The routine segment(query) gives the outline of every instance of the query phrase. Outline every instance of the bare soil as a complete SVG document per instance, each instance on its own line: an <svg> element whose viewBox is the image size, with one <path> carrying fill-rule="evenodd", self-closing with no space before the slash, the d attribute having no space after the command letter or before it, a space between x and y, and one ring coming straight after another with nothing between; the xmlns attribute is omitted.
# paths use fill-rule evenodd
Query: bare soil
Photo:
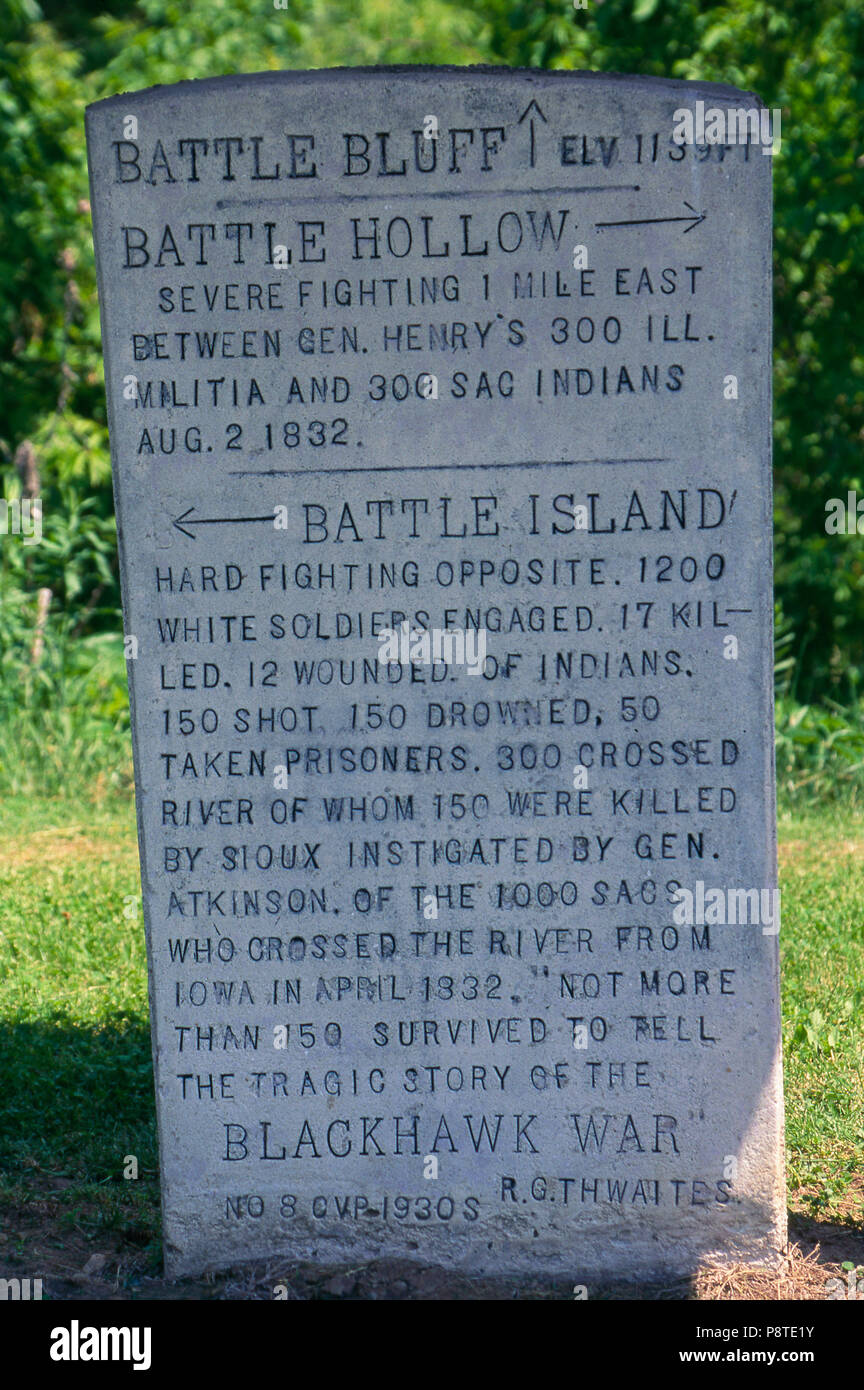
<svg viewBox="0 0 864 1390"><path fill-rule="evenodd" d="M571 1280L470 1278L444 1269L395 1260L329 1268L268 1263L244 1266L196 1279L165 1280L151 1246L149 1233L131 1226L94 1236L85 1212L80 1225L59 1222L61 1208L55 1193L48 1193L22 1206L6 1206L0 1214L0 1278L42 1278L43 1298L62 1301L181 1300L327 1300L432 1301L573 1300ZM694 1277L661 1285L615 1284L588 1291L591 1300L824 1300L830 1297L828 1280L839 1279L847 1285L846 1263L864 1269L864 1232L859 1225L790 1216L790 1247L780 1272L745 1266L700 1269Z"/></svg>

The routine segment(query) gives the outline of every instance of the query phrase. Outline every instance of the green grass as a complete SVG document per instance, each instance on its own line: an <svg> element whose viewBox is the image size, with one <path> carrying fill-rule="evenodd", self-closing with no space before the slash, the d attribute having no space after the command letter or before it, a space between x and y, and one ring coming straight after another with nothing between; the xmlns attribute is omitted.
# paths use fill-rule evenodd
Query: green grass
<svg viewBox="0 0 864 1390"><path fill-rule="evenodd" d="M105 1227L158 1249L158 1179L146 988L146 964L140 911L130 919L140 894L133 806L129 797L96 804L23 798L4 801L0 813L0 1202L37 1211L50 1198L57 1228L74 1227L93 1238ZM139 1180L123 1179L125 1156L138 1157Z"/></svg>
<svg viewBox="0 0 864 1390"><path fill-rule="evenodd" d="M836 808L816 814L781 813L779 823L782 900L781 959L787 1130L788 1179L799 1206L819 1215L845 1214L850 1219L864 1221L864 892L864 817Z"/></svg>
<svg viewBox="0 0 864 1390"><path fill-rule="evenodd" d="M147 1014L145 957L141 917L123 915L140 892L132 799L119 796L97 803L7 798L0 806L0 1207L49 1211L57 1236L73 1229L91 1240L107 1229L144 1247L147 1261L155 1264L159 1248L157 1159ZM864 1220L864 1010L864 816L834 807L825 812L781 813L782 955L789 1184L793 1208L845 1224ZM139 1159L139 1180L123 1180L124 1158L131 1154Z"/></svg>

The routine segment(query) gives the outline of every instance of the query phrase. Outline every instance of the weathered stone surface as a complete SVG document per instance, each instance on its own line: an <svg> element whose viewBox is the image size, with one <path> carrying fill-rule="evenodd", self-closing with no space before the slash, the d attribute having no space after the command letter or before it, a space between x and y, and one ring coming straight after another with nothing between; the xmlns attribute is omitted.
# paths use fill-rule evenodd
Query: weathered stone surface
<svg viewBox="0 0 864 1390"><path fill-rule="evenodd" d="M690 1267L703 1256L772 1260L784 1239L776 935L771 896L759 922L718 924L719 892L775 888L771 680L770 161L758 146L675 144L676 110L754 106L734 89L631 78L494 69L277 73L179 85L115 98L89 109L88 131L125 603L169 1273L273 1254L323 1261L391 1255L474 1270L571 1272L576 1281ZM487 634L483 674L412 651L379 664L379 633L404 621L418 629ZM683 924L679 886L694 894L694 925Z"/></svg>

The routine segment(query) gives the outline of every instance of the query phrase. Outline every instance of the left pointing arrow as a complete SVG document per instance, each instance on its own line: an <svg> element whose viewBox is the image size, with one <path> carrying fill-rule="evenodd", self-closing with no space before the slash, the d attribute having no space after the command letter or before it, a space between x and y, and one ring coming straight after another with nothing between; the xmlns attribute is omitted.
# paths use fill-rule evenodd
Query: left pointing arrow
<svg viewBox="0 0 864 1390"><path fill-rule="evenodd" d="M229 517L211 518L193 517L194 505L172 521L173 526L190 539L197 539L196 535L189 527L194 525L196 528L205 525L232 525L256 522L274 522L274 511L262 516Z"/></svg>

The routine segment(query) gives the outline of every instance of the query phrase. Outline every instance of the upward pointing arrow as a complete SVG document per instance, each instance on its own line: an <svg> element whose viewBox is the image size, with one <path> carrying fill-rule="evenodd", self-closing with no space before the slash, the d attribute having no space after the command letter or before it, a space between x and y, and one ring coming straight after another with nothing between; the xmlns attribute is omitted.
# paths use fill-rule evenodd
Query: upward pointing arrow
<svg viewBox="0 0 864 1390"><path fill-rule="evenodd" d="M536 162L535 155L536 148L535 139L535 126L534 122L535 118L532 109L536 114L545 124L549 122L535 98L532 100L518 119L517 124L521 124L530 114L529 126L530 134L530 167L534 167Z"/></svg>
<svg viewBox="0 0 864 1390"><path fill-rule="evenodd" d="M519 118L517 123L522 123L529 114L533 107L539 117L544 123L548 123L547 119L536 99L532 99L528 106Z"/></svg>

